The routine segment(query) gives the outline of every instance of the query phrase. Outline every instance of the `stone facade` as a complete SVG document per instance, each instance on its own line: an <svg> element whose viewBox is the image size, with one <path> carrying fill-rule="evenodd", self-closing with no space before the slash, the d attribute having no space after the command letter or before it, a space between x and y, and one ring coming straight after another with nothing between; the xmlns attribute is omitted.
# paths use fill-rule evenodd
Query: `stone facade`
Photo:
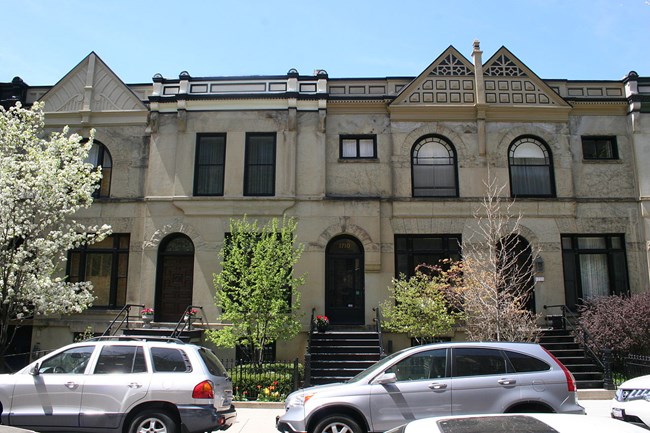
<svg viewBox="0 0 650 433"><path fill-rule="evenodd" d="M488 175L497 177L507 195L517 194L515 210L524 213L522 235L541 257L534 290L536 312L543 312L545 305L565 304L593 290L621 293L646 291L649 286L650 221L646 208L650 202L650 175L645 166L650 159L650 78L631 73L620 81L543 80L503 47L485 62L477 42L470 61L451 46L416 78L331 78L324 70L301 76L295 69L281 76L220 77L196 78L185 72L170 80L157 74L151 84L125 85L93 52L53 87L26 87L26 102L44 101L49 129L67 125L86 136L91 128L112 158L110 192L80 216L87 223L110 223L115 233L128 234L128 273L125 291L113 296L113 304L73 317L57 317L35 321L32 340L42 348L52 348L68 342L89 324L100 332L125 302L162 308L166 300L165 271L181 262L163 262L169 240L180 234L191 242L189 286L179 295L204 308L208 321L218 327L219 313L214 305L213 274L220 271L217 253L223 244L230 220L244 215L262 221L288 214L298 219L298 238L306 247L296 271L307 275L302 289L303 326L306 331L312 310L341 318L350 307L351 324L373 324L374 308L389 296L387 287L404 260L417 260L417 246L402 251L398 239L406 245L425 237L433 238L428 256L446 253L453 239L469 237ZM198 145L201 137L215 133L224 144L221 191L213 195L197 195ZM273 143L272 193L257 194L249 189L251 162L247 147L258 133ZM518 190L518 162L529 163L538 150L546 154L548 191ZM414 156L419 142L436 162L421 167L427 172L438 170L440 148L449 150L443 182L452 185L446 190L415 170ZM303 355L304 336L277 346L285 358ZM340 292L346 272L355 278L352 294ZM584 274L598 267L610 276L590 279ZM357 255L339 256L335 248L351 248ZM520 145L533 154L516 154L515 147ZM358 260L352 268L346 267L344 257ZM406 344L405 338L393 335L397 346ZM578 246L585 239L592 249ZM594 289L594 281L608 286ZM440 241L448 247L431 247ZM568 259L577 267L571 272Z"/></svg>

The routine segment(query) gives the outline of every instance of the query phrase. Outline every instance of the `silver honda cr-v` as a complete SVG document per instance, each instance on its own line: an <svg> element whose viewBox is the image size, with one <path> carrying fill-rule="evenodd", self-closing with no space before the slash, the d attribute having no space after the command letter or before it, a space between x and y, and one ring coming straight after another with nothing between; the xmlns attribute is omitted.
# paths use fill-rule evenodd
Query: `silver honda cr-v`
<svg viewBox="0 0 650 433"><path fill-rule="evenodd" d="M530 412L550 412L584 414L584 408L577 403L575 380L569 371L552 355L538 344L526 343L465 343L444 343L412 347L390 355L345 383L317 386L300 390L289 395L285 402L286 412L277 420L277 429L282 432L332 433L345 431L351 433L381 432L415 419L441 415L484 413Z"/></svg>

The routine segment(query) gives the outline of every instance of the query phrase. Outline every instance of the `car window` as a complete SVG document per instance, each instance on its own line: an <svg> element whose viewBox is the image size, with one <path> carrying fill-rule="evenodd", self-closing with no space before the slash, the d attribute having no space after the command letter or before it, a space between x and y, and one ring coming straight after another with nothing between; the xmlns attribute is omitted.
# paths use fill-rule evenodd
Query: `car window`
<svg viewBox="0 0 650 433"><path fill-rule="evenodd" d="M388 373L395 373L396 377L398 381L404 381L421 380L435 378L441 378L446 376L446 349L438 349L417 353L400 361L387 370Z"/></svg>
<svg viewBox="0 0 650 433"><path fill-rule="evenodd" d="M466 376L493 375L506 373L506 362L500 350L481 348L453 348L452 353L453 377Z"/></svg>
<svg viewBox="0 0 650 433"><path fill-rule="evenodd" d="M143 349L141 346L123 346L115 345L113 346L104 346L99 356L94 372L94 374L103 374L120 373L125 374L146 372L147 370Z"/></svg>
<svg viewBox="0 0 650 433"><path fill-rule="evenodd" d="M203 347L198 350L199 354L204 362L210 373L215 376L226 376L226 370L221 362L213 352Z"/></svg>
<svg viewBox="0 0 650 433"><path fill-rule="evenodd" d="M179 349L165 348L152 348L151 351L153 367L155 372L191 372L192 370L191 364L185 352Z"/></svg>
<svg viewBox="0 0 650 433"><path fill-rule="evenodd" d="M39 374L61 374L65 373L72 374L83 374L89 359L94 349L94 346L84 346L69 349L43 361L39 368Z"/></svg>
<svg viewBox="0 0 650 433"><path fill-rule="evenodd" d="M513 367L516 372L526 372L545 371L551 369L550 365L543 361L537 358L521 353L509 351L505 351L505 353Z"/></svg>

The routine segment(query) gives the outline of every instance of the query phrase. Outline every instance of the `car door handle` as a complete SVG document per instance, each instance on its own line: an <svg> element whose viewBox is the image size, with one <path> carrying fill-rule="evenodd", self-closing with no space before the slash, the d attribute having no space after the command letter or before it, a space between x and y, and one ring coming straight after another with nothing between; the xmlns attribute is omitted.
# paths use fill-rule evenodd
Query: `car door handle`
<svg viewBox="0 0 650 433"><path fill-rule="evenodd" d="M501 379L497 381L501 385L512 385L516 384L516 380L514 379Z"/></svg>
<svg viewBox="0 0 650 433"><path fill-rule="evenodd" d="M68 382L64 384L66 387L72 390L76 389L79 385L77 383L73 382Z"/></svg>
<svg viewBox="0 0 650 433"><path fill-rule="evenodd" d="M447 388L447 384L443 383L433 383L428 386L428 387L433 390L443 390Z"/></svg>
<svg viewBox="0 0 650 433"><path fill-rule="evenodd" d="M134 382L130 383L128 385L129 388L141 388L142 386L141 384Z"/></svg>

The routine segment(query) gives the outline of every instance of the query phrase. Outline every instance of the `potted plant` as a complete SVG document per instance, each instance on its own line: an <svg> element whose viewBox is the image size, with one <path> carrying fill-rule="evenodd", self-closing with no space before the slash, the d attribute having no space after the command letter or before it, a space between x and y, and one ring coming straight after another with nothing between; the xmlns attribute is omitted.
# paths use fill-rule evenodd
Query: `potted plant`
<svg viewBox="0 0 650 433"><path fill-rule="evenodd" d="M143 327L149 327L152 321L153 321L154 309L152 308L143 308L141 311L141 317L143 321L144 322Z"/></svg>
<svg viewBox="0 0 650 433"><path fill-rule="evenodd" d="M318 332L324 332L328 329L329 325L329 320L327 316L323 315L317 315L315 321L316 328Z"/></svg>
<svg viewBox="0 0 650 433"><path fill-rule="evenodd" d="M198 311L197 310L193 308L185 313L184 320L187 321L195 317Z"/></svg>

